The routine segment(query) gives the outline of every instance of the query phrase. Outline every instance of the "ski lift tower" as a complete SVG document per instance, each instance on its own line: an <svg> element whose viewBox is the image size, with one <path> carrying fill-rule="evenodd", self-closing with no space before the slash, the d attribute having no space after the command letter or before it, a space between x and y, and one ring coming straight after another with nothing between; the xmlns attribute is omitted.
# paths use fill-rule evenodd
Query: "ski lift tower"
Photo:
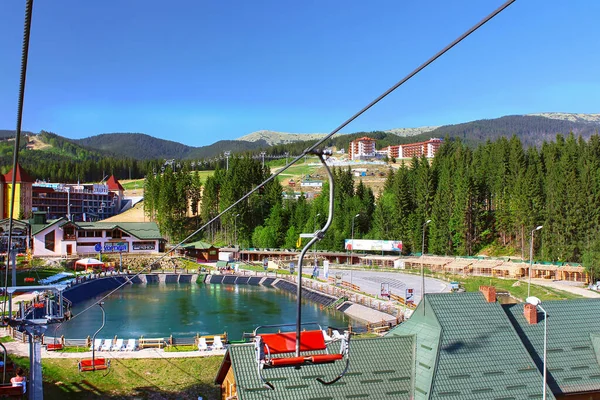
<svg viewBox="0 0 600 400"><path fill-rule="evenodd" d="M11 327L26 333L29 338L30 376L27 384L28 388L27 392L30 400L44 400L43 391L41 359L41 343L39 339L51 324L61 323L66 319L63 304L63 291L68 287L64 285L44 285L42 286L17 286L7 287L6 292L8 299L8 316L2 320L2 325ZM45 292L41 299L34 300L29 308L19 302L19 308L13 317L12 303L13 293L18 292Z"/></svg>

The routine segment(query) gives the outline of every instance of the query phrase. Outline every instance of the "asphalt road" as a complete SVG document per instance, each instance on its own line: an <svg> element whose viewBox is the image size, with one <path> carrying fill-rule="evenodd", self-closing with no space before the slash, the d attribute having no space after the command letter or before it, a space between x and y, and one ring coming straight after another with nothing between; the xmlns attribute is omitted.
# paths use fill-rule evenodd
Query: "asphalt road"
<svg viewBox="0 0 600 400"><path fill-rule="evenodd" d="M359 286L361 291L374 295L379 296L382 283L388 283L390 292L405 298L405 291L408 287L414 289L414 300L417 305L421 298L421 277L415 275L398 272L382 272L374 270L344 269L330 268L330 275L341 272L343 280ZM425 280L425 293L438 293L450 291L450 286L448 282L426 277ZM325 279L322 266L320 269L320 278Z"/></svg>

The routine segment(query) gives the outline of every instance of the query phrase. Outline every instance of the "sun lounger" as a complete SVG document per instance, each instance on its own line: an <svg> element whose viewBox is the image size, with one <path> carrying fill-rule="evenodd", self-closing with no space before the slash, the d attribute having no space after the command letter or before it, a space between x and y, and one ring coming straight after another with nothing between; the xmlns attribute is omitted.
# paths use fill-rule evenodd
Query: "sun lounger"
<svg viewBox="0 0 600 400"><path fill-rule="evenodd" d="M124 340L120 338L115 341L111 348L111 351L120 351L124 350Z"/></svg>
<svg viewBox="0 0 600 400"><path fill-rule="evenodd" d="M90 351L96 349L94 350L99 351L102 345L103 339L95 339L93 344L90 347Z"/></svg>
<svg viewBox="0 0 600 400"><path fill-rule="evenodd" d="M110 351L112 346L112 339L105 339L103 344L101 348L99 349L102 351Z"/></svg>
<svg viewBox="0 0 600 400"><path fill-rule="evenodd" d="M341 334L336 330L332 330L332 338L335 340L339 339L343 339L344 336Z"/></svg>
<svg viewBox="0 0 600 400"><path fill-rule="evenodd" d="M125 351L135 351L137 346L136 345L136 340L134 339L129 339L125 348Z"/></svg>
<svg viewBox="0 0 600 400"><path fill-rule="evenodd" d="M224 349L224 346L221 340L221 337L219 336L214 336L214 340L213 342L212 349L215 350Z"/></svg>
<svg viewBox="0 0 600 400"><path fill-rule="evenodd" d="M200 351L204 351L208 350L208 346L205 338L201 337L202 338L199 338L198 346L198 350Z"/></svg>

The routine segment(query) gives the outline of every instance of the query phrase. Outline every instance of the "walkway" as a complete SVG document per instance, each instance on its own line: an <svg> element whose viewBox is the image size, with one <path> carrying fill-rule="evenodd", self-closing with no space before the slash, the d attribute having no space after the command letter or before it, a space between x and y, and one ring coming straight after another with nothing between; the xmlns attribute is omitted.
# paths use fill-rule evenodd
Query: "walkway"
<svg viewBox="0 0 600 400"><path fill-rule="evenodd" d="M134 351L95 351L95 357L127 359L158 358L185 358L196 357L223 356L226 350L191 351L185 352L165 352L164 349L143 349ZM47 351L42 345L42 358L52 358L71 359L92 358L92 351L76 353L56 351ZM10 355L29 357L29 343L16 342L6 342L4 345ZM0 336L4 336L8 335L7 330L3 329L0 332Z"/></svg>
<svg viewBox="0 0 600 400"><path fill-rule="evenodd" d="M532 279L531 283L536 285L548 287L568 292L589 298L600 298L600 293L590 290L583 286L583 284L578 282L564 281L556 281L541 279ZM520 281L527 283L526 279Z"/></svg>

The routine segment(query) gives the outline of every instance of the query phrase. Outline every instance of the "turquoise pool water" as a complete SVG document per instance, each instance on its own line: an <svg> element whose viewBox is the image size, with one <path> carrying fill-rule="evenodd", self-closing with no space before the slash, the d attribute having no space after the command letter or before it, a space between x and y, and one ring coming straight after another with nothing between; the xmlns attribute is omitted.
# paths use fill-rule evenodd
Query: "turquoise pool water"
<svg viewBox="0 0 600 400"><path fill-rule="evenodd" d="M244 332L250 332L259 325L295 323L296 313L295 295L275 288L250 285L207 284L185 283L157 283L155 284L136 284L126 286L105 300L106 326L97 336L104 338L116 335L120 337L168 337L172 335L179 338L227 332L230 340L239 340ZM84 338L92 335L101 326L101 309L97 306L74 319L66 322L55 331L53 327L48 328L47 336L63 335L67 338ZM341 312L323 309L316 303L305 301L302 307L302 318L304 322L319 322L322 326L343 327L348 325L348 318ZM75 314L97 301L100 296L78 304L73 310Z"/></svg>

